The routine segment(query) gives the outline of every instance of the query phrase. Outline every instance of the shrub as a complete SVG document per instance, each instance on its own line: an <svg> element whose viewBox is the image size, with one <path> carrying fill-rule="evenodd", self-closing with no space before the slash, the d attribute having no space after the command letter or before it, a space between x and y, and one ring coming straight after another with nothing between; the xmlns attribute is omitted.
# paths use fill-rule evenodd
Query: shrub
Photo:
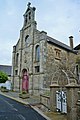
<svg viewBox="0 0 80 120"><path fill-rule="evenodd" d="M5 83L8 79L8 75L5 73L1 71L0 72L0 83Z"/></svg>
<svg viewBox="0 0 80 120"><path fill-rule="evenodd" d="M6 89L6 87L2 86L1 85L1 89Z"/></svg>

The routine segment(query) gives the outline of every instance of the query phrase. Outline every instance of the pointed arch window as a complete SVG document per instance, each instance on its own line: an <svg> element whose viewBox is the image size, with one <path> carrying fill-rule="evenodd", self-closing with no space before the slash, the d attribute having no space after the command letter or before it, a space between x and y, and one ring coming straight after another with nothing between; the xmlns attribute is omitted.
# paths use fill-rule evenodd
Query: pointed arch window
<svg viewBox="0 0 80 120"><path fill-rule="evenodd" d="M40 60L40 46L38 44L36 47L36 51L35 54L36 52L35 57L36 61L39 62Z"/></svg>
<svg viewBox="0 0 80 120"><path fill-rule="evenodd" d="M25 21L27 24L27 14L25 17Z"/></svg>
<svg viewBox="0 0 80 120"><path fill-rule="evenodd" d="M29 35L28 34L25 38L25 42L27 48L29 40Z"/></svg>
<svg viewBox="0 0 80 120"><path fill-rule="evenodd" d="M31 18L31 12L29 12L29 21Z"/></svg>
<svg viewBox="0 0 80 120"><path fill-rule="evenodd" d="M18 66L19 57L19 53L17 53L16 56L16 66Z"/></svg>

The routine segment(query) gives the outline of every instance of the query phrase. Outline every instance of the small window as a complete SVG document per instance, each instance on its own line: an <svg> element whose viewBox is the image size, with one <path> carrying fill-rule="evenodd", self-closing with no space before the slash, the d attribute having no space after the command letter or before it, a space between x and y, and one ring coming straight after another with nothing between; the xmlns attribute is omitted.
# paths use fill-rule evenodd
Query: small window
<svg viewBox="0 0 80 120"><path fill-rule="evenodd" d="M35 54L35 58L38 63L40 60L40 46L38 44L36 47Z"/></svg>
<svg viewBox="0 0 80 120"><path fill-rule="evenodd" d="M78 77L79 71L79 67L80 66L76 65L76 73Z"/></svg>
<svg viewBox="0 0 80 120"><path fill-rule="evenodd" d="M16 66L18 66L19 57L19 53L17 53L16 56Z"/></svg>
<svg viewBox="0 0 80 120"><path fill-rule="evenodd" d="M55 58L57 59L61 59L61 50L55 48L55 52L56 56Z"/></svg>
<svg viewBox="0 0 80 120"><path fill-rule="evenodd" d="M26 51L25 50L24 57L24 63L28 62L27 61L26 55Z"/></svg>
<svg viewBox="0 0 80 120"><path fill-rule="evenodd" d="M26 24L27 22L27 14L25 18Z"/></svg>
<svg viewBox="0 0 80 120"><path fill-rule="evenodd" d="M40 66L35 66L35 72L40 72Z"/></svg>
<svg viewBox="0 0 80 120"><path fill-rule="evenodd" d="M25 42L26 42L29 36L28 34L25 38Z"/></svg>
<svg viewBox="0 0 80 120"><path fill-rule="evenodd" d="M18 70L15 70L15 75L18 75Z"/></svg>
<svg viewBox="0 0 80 120"><path fill-rule="evenodd" d="M31 12L29 12L29 21L31 18Z"/></svg>
<svg viewBox="0 0 80 120"><path fill-rule="evenodd" d="M29 36L28 34L25 38L25 42L26 46L27 47L29 40L28 42Z"/></svg>
<svg viewBox="0 0 80 120"><path fill-rule="evenodd" d="M58 51L56 51L56 56L60 58L60 52Z"/></svg>

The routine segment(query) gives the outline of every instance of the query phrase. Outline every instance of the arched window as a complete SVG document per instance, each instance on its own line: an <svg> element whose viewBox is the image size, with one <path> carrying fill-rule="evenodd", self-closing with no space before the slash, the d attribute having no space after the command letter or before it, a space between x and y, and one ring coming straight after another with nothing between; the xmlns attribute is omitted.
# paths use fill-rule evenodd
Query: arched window
<svg viewBox="0 0 80 120"><path fill-rule="evenodd" d="M16 56L16 66L18 66L19 57L19 53L17 53Z"/></svg>
<svg viewBox="0 0 80 120"><path fill-rule="evenodd" d="M29 35L28 34L25 38L25 42L27 48L29 40Z"/></svg>
<svg viewBox="0 0 80 120"><path fill-rule="evenodd" d="M40 46L38 44L36 47L35 58L38 63L40 60Z"/></svg>

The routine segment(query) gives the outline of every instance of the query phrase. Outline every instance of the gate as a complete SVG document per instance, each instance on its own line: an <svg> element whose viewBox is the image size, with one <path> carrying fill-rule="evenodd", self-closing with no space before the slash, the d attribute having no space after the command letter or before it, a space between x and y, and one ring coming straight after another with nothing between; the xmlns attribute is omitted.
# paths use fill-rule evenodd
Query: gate
<svg viewBox="0 0 80 120"><path fill-rule="evenodd" d="M56 105L57 111L61 112L62 113L67 113L67 107L66 96L66 92L62 91L56 91Z"/></svg>

